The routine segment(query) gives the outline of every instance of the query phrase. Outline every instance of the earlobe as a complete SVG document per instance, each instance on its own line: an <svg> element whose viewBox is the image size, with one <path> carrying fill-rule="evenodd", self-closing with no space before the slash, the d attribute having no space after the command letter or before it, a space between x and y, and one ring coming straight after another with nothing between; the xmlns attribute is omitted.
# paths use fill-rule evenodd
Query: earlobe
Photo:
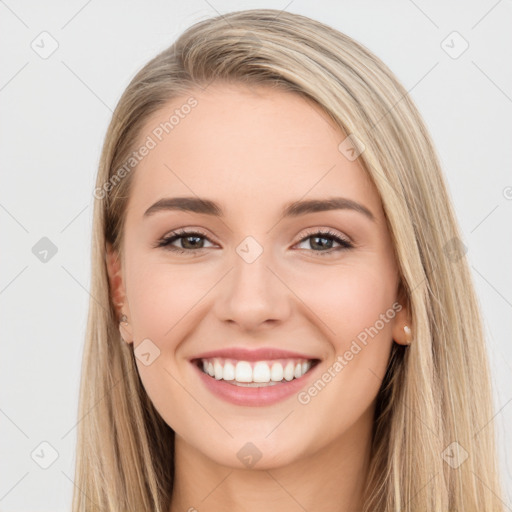
<svg viewBox="0 0 512 512"><path fill-rule="evenodd" d="M408 325L404 325L403 328L404 335L401 339L401 341L396 341L399 343L407 346L411 344L412 340L412 333L411 329Z"/></svg>
<svg viewBox="0 0 512 512"><path fill-rule="evenodd" d="M123 341L130 344L133 343L133 337L132 332L127 316L123 314L121 317L119 324L119 330Z"/></svg>
<svg viewBox="0 0 512 512"><path fill-rule="evenodd" d="M413 337L408 302L403 286L399 286L399 302L402 306L399 312L396 314L393 327L393 340L398 344L407 346L411 344Z"/></svg>
<svg viewBox="0 0 512 512"><path fill-rule="evenodd" d="M398 344L407 346L411 344L412 340L412 330L408 322L400 319L396 319L395 324L393 328L393 340Z"/></svg>

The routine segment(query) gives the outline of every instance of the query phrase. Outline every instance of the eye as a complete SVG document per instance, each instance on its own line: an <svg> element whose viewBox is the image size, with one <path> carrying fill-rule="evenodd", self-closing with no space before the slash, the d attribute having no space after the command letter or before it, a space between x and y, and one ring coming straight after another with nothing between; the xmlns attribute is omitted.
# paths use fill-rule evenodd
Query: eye
<svg viewBox="0 0 512 512"><path fill-rule="evenodd" d="M310 239L310 246L314 252L321 253L318 255L332 255L333 252L342 250L346 250L354 247L352 243L329 230L323 231L321 230L310 233L300 241L300 244ZM332 247L333 243L337 243L341 246L337 248Z"/></svg>
<svg viewBox="0 0 512 512"><path fill-rule="evenodd" d="M212 242L204 233L197 231L188 231L182 229L171 233L171 235L166 236L157 241L154 247L158 248L161 247L177 253L190 253L199 251L204 248L204 241ZM330 230L311 232L301 239L300 244L310 239L310 246L314 252L321 253L322 256L326 254L331 254L336 251L345 250L353 248L353 244ZM176 241L180 241L181 247L173 245ZM337 244L341 247L333 248L333 243Z"/></svg>
<svg viewBox="0 0 512 512"><path fill-rule="evenodd" d="M155 243L155 247L162 247L166 249L177 253L196 252L204 248L204 239L211 243L208 237L203 233L195 231L179 230L174 232L170 235L162 238ZM172 245L176 241L181 241L181 247L179 247Z"/></svg>

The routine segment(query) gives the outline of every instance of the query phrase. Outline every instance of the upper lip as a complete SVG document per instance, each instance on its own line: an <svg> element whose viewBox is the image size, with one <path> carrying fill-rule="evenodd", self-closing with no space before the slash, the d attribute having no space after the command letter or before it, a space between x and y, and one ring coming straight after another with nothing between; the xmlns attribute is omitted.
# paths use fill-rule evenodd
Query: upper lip
<svg viewBox="0 0 512 512"><path fill-rule="evenodd" d="M289 351L270 347L266 348L252 349L237 347L208 351L200 354L192 358L191 360L216 358L215 357L228 359L232 359L244 361L257 361L279 359L299 359L312 360L319 359L307 354Z"/></svg>

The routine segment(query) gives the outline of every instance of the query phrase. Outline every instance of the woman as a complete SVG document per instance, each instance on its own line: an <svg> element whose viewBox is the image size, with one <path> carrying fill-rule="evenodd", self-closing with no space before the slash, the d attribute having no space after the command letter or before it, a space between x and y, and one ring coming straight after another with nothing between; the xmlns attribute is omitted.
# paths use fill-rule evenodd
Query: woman
<svg viewBox="0 0 512 512"><path fill-rule="evenodd" d="M234 12L195 24L135 76L120 100L107 133L95 190L92 297L83 365L74 510L121 510L175 512L180 510L465 511L502 511L494 443L489 376L480 316L456 220L432 143L414 104L386 66L360 44L329 27L302 16L271 10Z"/></svg>

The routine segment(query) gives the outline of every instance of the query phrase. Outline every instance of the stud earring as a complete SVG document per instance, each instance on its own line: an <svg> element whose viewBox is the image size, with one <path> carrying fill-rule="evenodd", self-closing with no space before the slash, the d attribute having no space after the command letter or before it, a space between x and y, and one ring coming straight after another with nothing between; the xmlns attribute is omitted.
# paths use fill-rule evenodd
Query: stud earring
<svg viewBox="0 0 512 512"><path fill-rule="evenodd" d="M411 330L409 326L405 325L403 329L407 337L406 341L406 345L410 345L412 341L411 336Z"/></svg>
<svg viewBox="0 0 512 512"><path fill-rule="evenodd" d="M123 328L126 328L128 325L128 320L126 315L124 314L123 314L120 319L119 325L119 329L121 337L121 340L126 343L128 343L123 336Z"/></svg>

